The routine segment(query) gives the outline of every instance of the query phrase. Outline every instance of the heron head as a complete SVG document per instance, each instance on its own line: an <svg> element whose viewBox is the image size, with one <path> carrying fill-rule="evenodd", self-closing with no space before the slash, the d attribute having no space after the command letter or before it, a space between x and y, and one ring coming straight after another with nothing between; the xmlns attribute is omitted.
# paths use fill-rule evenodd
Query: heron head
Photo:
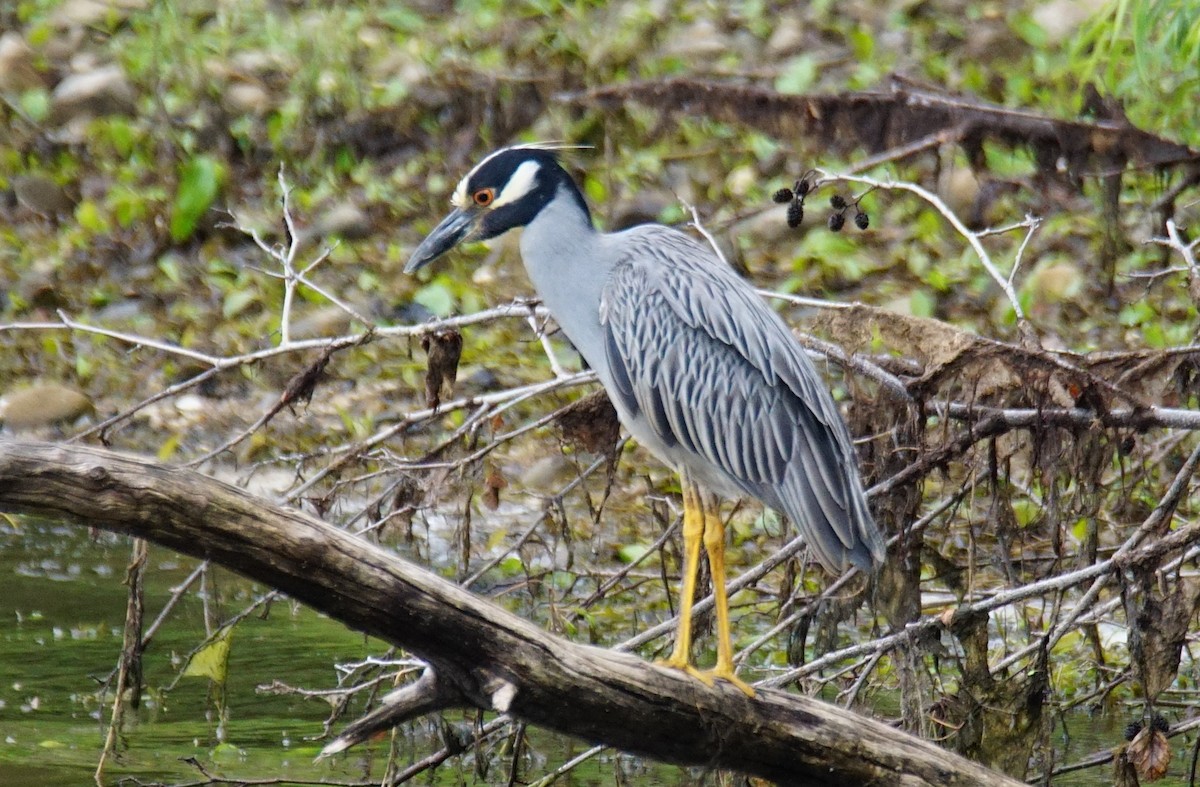
<svg viewBox="0 0 1200 787"><path fill-rule="evenodd" d="M464 241L489 239L531 222L546 205L559 196L561 184L569 185L563 192L571 196L586 215L587 207L569 175L558 162L555 151L562 146L534 145L506 147L487 156L459 181L451 199L453 209L424 240L413 253L405 267L408 274L430 263Z"/></svg>

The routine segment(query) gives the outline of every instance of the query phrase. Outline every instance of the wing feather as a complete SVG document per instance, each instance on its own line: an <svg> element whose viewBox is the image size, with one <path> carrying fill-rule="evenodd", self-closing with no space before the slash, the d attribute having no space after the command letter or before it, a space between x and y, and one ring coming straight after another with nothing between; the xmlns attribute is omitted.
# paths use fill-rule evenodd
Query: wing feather
<svg viewBox="0 0 1200 787"><path fill-rule="evenodd" d="M782 321L746 283L688 235L660 226L648 225L621 234L625 257L617 264L603 294L601 319L615 394L630 414L641 415L663 446L685 449L696 467L719 472L729 483L790 515L826 566L840 570L848 560L866 568L882 557L883 543L866 507L849 433L817 371Z"/></svg>

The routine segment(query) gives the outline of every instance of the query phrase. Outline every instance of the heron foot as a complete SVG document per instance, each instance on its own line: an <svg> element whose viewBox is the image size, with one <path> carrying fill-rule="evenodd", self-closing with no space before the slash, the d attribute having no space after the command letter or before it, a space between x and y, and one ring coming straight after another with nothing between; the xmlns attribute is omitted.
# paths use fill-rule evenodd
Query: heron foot
<svg viewBox="0 0 1200 787"><path fill-rule="evenodd" d="M704 673L704 675L712 686L712 679L719 679L730 683L745 694L748 698L756 698L756 690L749 684L737 677L733 669L718 667Z"/></svg>
<svg viewBox="0 0 1200 787"><path fill-rule="evenodd" d="M709 687L714 687L714 676L709 672L700 670L683 659L672 657L665 659L660 659L654 662L656 665L664 667L683 671L703 683Z"/></svg>

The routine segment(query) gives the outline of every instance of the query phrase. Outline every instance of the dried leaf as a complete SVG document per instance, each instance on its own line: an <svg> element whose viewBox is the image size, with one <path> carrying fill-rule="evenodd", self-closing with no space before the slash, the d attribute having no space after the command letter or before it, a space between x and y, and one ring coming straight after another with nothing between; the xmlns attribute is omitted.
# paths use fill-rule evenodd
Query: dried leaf
<svg viewBox="0 0 1200 787"><path fill-rule="evenodd" d="M616 411L605 392L601 390L592 393L580 399L563 409L556 420L565 441L583 450L600 454L610 454L614 451L620 436L620 426Z"/></svg>
<svg viewBox="0 0 1200 787"><path fill-rule="evenodd" d="M427 368L425 380L426 403L429 408L435 410L440 406L442 393L451 391L456 380L463 342L461 334L456 329L444 329L424 334L421 339L421 347L427 354Z"/></svg>
<svg viewBox="0 0 1200 787"><path fill-rule="evenodd" d="M298 402L303 402L306 406L310 403L317 384L321 379L334 350L332 346L325 349L319 357L309 366L292 377L286 385L278 406L274 409L277 413L280 406L286 405L292 407Z"/></svg>
<svg viewBox="0 0 1200 787"><path fill-rule="evenodd" d="M1178 582L1173 592L1163 597L1147 589L1132 597L1135 601L1129 617L1134 623L1130 644L1134 667L1146 698L1152 701L1175 680L1190 624L1200 603L1200 581L1184 579ZM1126 588L1126 596L1130 599L1130 589Z"/></svg>
<svg viewBox="0 0 1200 787"><path fill-rule="evenodd" d="M1171 758L1170 743L1165 734L1151 725L1143 728L1127 746L1127 758L1135 769L1139 778L1147 782L1159 780L1166 775Z"/></svg>
<svg viewBox="0 0 1200 787"><path fill-rule="evenodd" d="M831 310L820 321L838 343L851 349L869 347L877 339L887 348L917 359L925 369L942 367L952 362L969 349L982 343L980 337L935 319L906 315L876 307L858 304L848 309Z"/></svg>
<svg viewBox="0 0 1200 787"><path fill-rule="evenodd" d="M490 510L494 510L498 508L500 501L500 491L507 486L507 482L500 472L492 467L489 471L484 481L484 491L482 495L482 499L485 506Z"/></svg>

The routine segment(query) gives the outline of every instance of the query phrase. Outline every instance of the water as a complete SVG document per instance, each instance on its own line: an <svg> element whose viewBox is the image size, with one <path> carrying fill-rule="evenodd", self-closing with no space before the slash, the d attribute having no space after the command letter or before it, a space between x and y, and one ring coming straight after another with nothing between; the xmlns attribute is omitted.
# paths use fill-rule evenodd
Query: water
<svg viewBox="0 0 1200 787"><path fill-rule="evenodd" d="M91 535L84 528L38 525L22 519L19 527L0 530L0 784L45 785L88 782L95 767L111 699L101 701L96 689L114 668L121 647L126 595L122 581L129 555L129 541L105 534ZM236 627L230 652L226 693L229 720L222 747L215 701L207 678L184 678L168 693L162 688L175 682L189 652L205 639L203 603L195 594L187 594L148 647L144 661L147 690L140 709L131 716L121 757L109 771L111 775L159 779L195 777L199 771L178 759L183 756L213 759L243 775L314 775L311 760L320 746L304 738L318 734L329 707L323 702L257 694L254 687L279 679L298 686L323 687L334 684L333 662L357 660L383 648L304 608L277 602L265 618L250 617ZM190 575L195 563L152 546L147 575L147 625L158 615L174 586ZM223 572L215 572L211 596L224 595L226 612L236 611L267 590ZM318 768L325 775L345 770L344 763Z"/></svg>
<svg viewBox="0 0 1200 787"><path fill-rule="evenodd" d="M106 766L106 784L129 776L149 782L175 783L200 779L203 774L183 758L194 757L212 774L230 777L359 780L383 777L386 746L362 747L332 761L313 764L330 706L323 699L262 694L255 688L278 681L316 691L337 686L335 666L384 654L388 648L308 609L286 601L273 602L266 615L249 615L233 632L224 697L227 721L221 726L218 698L209 679L180 676L189 653L205 640L204 601L193 588L154 637L144 659L146 692L141 708L129 716L120 757ZM121 648L126 596L123 580L130 549L129 540L79 527L0 518L0 784L9 787L91 784L112 699L97 695L98 683L111 674ZM560 784L694 784L697 774L605 753ZM197 563L152 545L146 575L147 627ZM435 772L432 783L506 783L508 762L504 739L488 743L482 777L471 754L451 760ZM1058 761L1072 761L1114 744L1124 720L1070 716L1071 750ZM524 765L528 779L538 778L588 747L564 737L534 731ZM240 611L269 590L218 569L211 574L206 596L226 616ZM421 723L408 730L402 756L417 759L437 749L431 724ZM1059 778L1055 785L1092 785L1111 779L1111 765ZM1191 741L1175 740L1171 775L1186 774ZM474 715L446 714L450 722L471 726ZM334 729L355 717L358 702ZM1179 778L1158 784L1184 785Z"/></svg>
<svg viewBox="0 0 1200 787"><path fill-rule="evenodd" d="M237 625L232 638L225 691L227 722L222 726L212 682L205 678L180 676L188 654L205 640L204 603L193 587L156 635L144 655L146 693L140 709L128 716L120 757L106 766L106 784L127 777L166 783L198 780L203 774L183 758L194 757L211 773L229 777L358 780L383 777L386 746L360 747L329 762L312 763L327 739L319 739L331 706L322 699L267 695L255 690L274 681L317 691L337 686L335 666L385 654L389 647L289 601L274 601L266 615L253 614ZM98 695L99 683L112 673L122 646L126 591L122 582L130 554L130 540L78 527L0 518L0 786L31 787L90 784L103 743L112 697ZM197 562L151 545L146 576L146 627L156 618L176 586L191 574ZM679 768L648 767L609 752L560 784L612 784L614 771L640 773L638 784L676 784L686 780ZM435 772L433 783L487 783L508 780L504 739L488 742L483 753L496 756L482 779L476 775L473 755L452 759ZM533 732L524 765L534 779L589 747L558 736ZM226 616L237 613L269 590L217 569L206 592ZM401 765L438 749L431 724L419 723L406 732ZM447 713L446 720L470 728L475 714ZM334 727L335 731L355 717L363 704L359 700Z"/></svg>

